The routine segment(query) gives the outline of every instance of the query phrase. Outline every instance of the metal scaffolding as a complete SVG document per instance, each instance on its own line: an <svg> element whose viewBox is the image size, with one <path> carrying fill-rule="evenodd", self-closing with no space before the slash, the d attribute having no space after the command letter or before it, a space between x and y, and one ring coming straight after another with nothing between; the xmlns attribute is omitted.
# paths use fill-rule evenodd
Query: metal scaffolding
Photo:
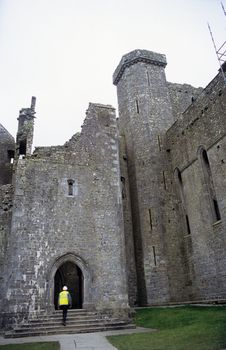
<svg viewBox="0 0 226 350"><path fill-rule="evenodd" d="M226 41L217 49L211 28L208 22L208 26L211 37L215 51L217 57L218 63L219 61L220 70L222 74L224 80L226 85L226 77L223 69L222 66L226 60ZM222 1L221 3L222 9L225 16L226 16L226 12L224 8Z"/></svg>

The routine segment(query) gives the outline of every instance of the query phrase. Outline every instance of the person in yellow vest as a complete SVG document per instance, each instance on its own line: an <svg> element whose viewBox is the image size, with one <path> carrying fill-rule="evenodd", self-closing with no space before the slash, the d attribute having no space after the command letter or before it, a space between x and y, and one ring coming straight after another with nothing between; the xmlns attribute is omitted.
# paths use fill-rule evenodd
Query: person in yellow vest
<svg viewBox="0 0 226 350"><path fill-rule="evenodd" d="M72 304L72 301L70 293L69 294L67 286L64 286L59 294L58 302L58 306L63 312L63 318L62 322L64 326L66 326L67 312L68 308L71 308Z"/></svg>

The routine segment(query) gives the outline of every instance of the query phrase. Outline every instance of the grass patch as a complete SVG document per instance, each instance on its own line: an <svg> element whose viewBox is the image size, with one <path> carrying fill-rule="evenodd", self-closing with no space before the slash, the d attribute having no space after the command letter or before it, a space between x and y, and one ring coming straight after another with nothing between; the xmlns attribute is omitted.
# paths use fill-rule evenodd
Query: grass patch
<svg viewBox="0 0 226 350"><path fill-rule="evenodd" d="M36 343L31 343L15 344L1 345L0 348L2 350L60 350L60 346L59 342L38 342Z"/></svg>
<svg viewBox="0 0 226 350"><path fill-rule="evenodd" d="M136 325L147 328L158 329L158 331L153 333L143 333L108 337L109 342L119 350L175 350L221 350L226 348L226 308L221 306L211 307L185 306L174 308L163 308L141 309L136 312L135 321Z"/></svg>

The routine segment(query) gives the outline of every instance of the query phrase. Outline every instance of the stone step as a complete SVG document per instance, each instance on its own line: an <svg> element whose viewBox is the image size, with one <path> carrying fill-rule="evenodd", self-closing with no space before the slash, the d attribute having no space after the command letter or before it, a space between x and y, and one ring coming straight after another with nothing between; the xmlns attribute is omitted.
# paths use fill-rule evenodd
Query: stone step
<svg viewBox="0 0 226 350"><path fill-rule="evenodd" d="M69 312L73 315L82 315L80 316L86 315L90 315L97 314L97 311L91 311L83 309L68 309L68 313ZM57 316L62 314L62 310L56 310L50 313L49 313L46 311L39 312L39 316L42 317Z"/></svg>
<svg viewBox="0 0 226 350"><path fill-rule="evenodd" d="M62 311L60 310L49 314L41 312L37 317L24 322L17 326L14 330L6 332L5 335L6 338L15 337L26 337L30 336L39 335L71 333L86 333L95 332L107 330L111 329L117 329L134 328L135 326L129 321L122 320L115 318L111 317L106 314L101 314L97 312L93 311L81 310L69 310L67 320L67 326L62 326Z"/></svg>
<svg viewBox="0 0 226 350"><path fill-rule="evenodd" d="M135 328L135 325L121 322L116 322L118 323L94 325L87 326L81 326L77 327L68 325L67 326L63 326L55 327L49 329L45 327L42 329L36 329L34 328L26 330L20 329L16 329L13 331L9 331L5 333L5 338L9 338L28 337L32 336L49 335L60 334L85 333L89 333L109 330L124 329L130 329Z"/></svg>
<svg viewBox="0 0 226 350"><path fill-rule="evenodd" d="M46 324L44 325L53 324L57 324L61 323L62 319L62 317L58 319L45 319L35 320L31 320L28 322L24 322L23 325L28 325L28 324L34 327L39 324ZM67 321L71 323L77 323L82 321L83 322L89 323L90 322L100 321L104 322L106 320L97 318L91 317L93 318L80 319L82 318L77 319L73 319L69 317L69 319L67 316Z"/></svg>
<svg viewBox="0 0 226 350"><path fill-rule="evenodd" d="M86 311L84 312L80 311L76 312L75 310L69 309L68 308L68 312L69 312L74 315L82 315L80 316L86 315L95 314L98 312L94 311ZM58 310L60 311L57 311L49 313L47 312L43 313L39 313L39 316L44 316L57 315L55 316L62 314L62 310Z"/></svg>
<svg viewBox="0 0 226 350"><path fill-rule="evenodd" d="M110 322L115 323L119 322L119 320L114 318L105 320L96 318L84 319L75 319L67 318L67 321L68 325L74 325L74 326L82 324L82 325L86 325L98 323L108 323ZM61 324L62 322L62 317L58 320L52 320L50 321L46 319L47 320L32 320L29 322L24 323L19 326L18 328L31 328L43 326L44 327L53 326L57 326ZM18 327L14 328L17 329L17 328Z"/></svg>
<svg viewBox="0 0 226 350"><path fill-rule="evenodd" d="M52 322L60 322L62 319L62 314L55 316L49 316L33 318L29 319L28 323L32 323L34 324L40 322L47 322L45 323ZM79 319L90 321L88 320L99 319L105 320L107 318L103 317L103 318L96 314L90 315L86 315L82 316L72 315L69 313L68 312L67 319L72 321L81 320Z"/></svg>
<svg viewBox="0 0 226 350"><path fill-rule="evenodd" d="M96 313L98 312L84 309L69 309L70 312L76 314L91 314ZM52 314L58 314L62 313L62 310L58 309L60 310L56 310L51 313Z"/></svg>
<svg viewBox="0 0 226 350"><path fill-rule="evenodd" d="M87 323L85 322L80 322L76 324L75 324L68 322L67 323L67 327L70 328L77 329L87 327L89 327L115 325L124 325L125 323L126 322L115 320L117 321L113 321L109 320L108 322L103 322L99 321ZM14 329L15 332L21 332L21 331L33 329L38 330L47 330L45 331L52 330L62 328L62 321L61 323L54 325L46 325L40 324L33 327L30 325L24 327L22 326L19 327Z"/></svg>
<svg viewBox="0 0 226 350"><path fill-rule="evenodd" d="M62 314L60 315L54 316L50 316L35 318L29 320L29 323L43 322L47 322L60 321L62 318ZM102 318L97 315L98 314L90 315L86 315L82 316L72 315L69 313L68 312L67 319L70 319L71 321L76 320L82 319L86 320L97 319L105 319L105 317Z"/></svg>
<svg viewBox="0 0 226 350"><path fill-rule="evenodd" d="M74 313L69 310L68 313L69 316L73 318L84 317L95 317L96 315L101 316L97 313L93 312L81 314ZM34 318L30 318L33 319L45 319L54 318L58 319L58 318L62 317L62 310L61 312L52 314L49 315L49 314L35 316Z"/></svg>

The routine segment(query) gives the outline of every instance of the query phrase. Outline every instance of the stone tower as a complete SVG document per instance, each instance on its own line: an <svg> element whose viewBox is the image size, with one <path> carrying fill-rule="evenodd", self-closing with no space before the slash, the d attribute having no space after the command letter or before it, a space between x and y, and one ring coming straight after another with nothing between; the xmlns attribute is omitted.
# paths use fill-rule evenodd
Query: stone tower
<svg viewBox="0 0 226 350"><path fill-rule="evenodd" d="M117 88L119 112L119 125L121 133L125 140L125 150L128 166L128 173L133 222L133 230L136 260L136 266L138 290L137 300L138 304L152 304L156 301L166 302L169 297L169 290L167 272L167 266L164 243L165 239L165 215L164 211L166 182L165 175L167 165L163 148L163 138L166 131L173 123L173 119L170 98L166 81L164 69L166 65L166 59L164 55L144 50L135 50L123 57L113 75L113 81Z"/></svg>

